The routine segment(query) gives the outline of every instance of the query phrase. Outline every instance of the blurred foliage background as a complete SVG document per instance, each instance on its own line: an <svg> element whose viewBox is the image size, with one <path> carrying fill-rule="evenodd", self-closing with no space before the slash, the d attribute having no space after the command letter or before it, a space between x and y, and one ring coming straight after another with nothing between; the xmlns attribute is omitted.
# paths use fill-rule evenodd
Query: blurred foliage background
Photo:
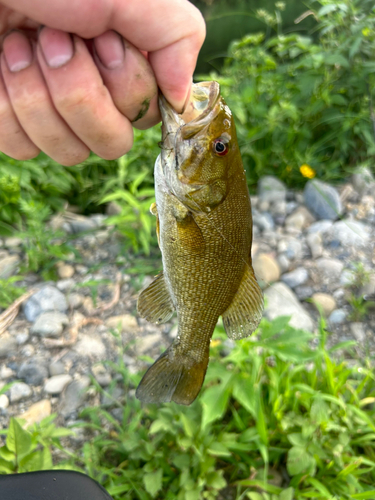
<svg viewBox="0 0 375 500"><path fill-rule="evenodd" d="M358 164L368 164L372 169L375 150L374 84L375 80L375 10L372 0L320 0L306 4L295 0L286 2L231 0L197 0L196 5L202 10L207 22L207 39L201 53L195 79L217 79L221 84L222 92L235 116L239 140L250 189L254 190L259 177L266 174L276 175L293 188L302 188L308 177L316 176L333 183L344 181ZM42 154L34 160L20 162L0 154L0 231L8 234L24 225L29 211L24 203L41 203L52 213L61 210L67 203L82 214L103 211L107 202L116 201L121 208L120 217L110 220L125 233L134 250L149 251L153 224L147 208L153 199L153 166L159 151L160 125L148 131L135 131L135 143L130 153L116 161L105 161L93 155L83 163L70 168L63 167Z"/></svg>

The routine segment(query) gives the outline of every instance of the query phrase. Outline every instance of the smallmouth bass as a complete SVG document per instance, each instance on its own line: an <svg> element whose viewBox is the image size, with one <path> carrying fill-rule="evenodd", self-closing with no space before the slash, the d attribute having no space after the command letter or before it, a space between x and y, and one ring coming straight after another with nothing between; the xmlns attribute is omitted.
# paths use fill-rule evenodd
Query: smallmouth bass
<svg viewBox="0 0 375 500"><path fill-rule="evenodd" d="M251 203L231 112L220 94L218 82L204 82L193 85L190 101L183 114L177 114L162 95L159 101L162 118L162 151L155 163L155 186L156 204L152 204L151 211L157 218L157 237L162 254L163 270L139 296L138 311L141 316L154 323L163 323L169 320L175 310L178 318L178 334L173 343L146 372L136 391L136 397L146 403L174 402L188 406L195 400L203 383L209 359L209 344L219 316L223 318L224 327L229 338L238 339L248 336L256 329L262 316L263 304L262 293L254 275L251 260L252 228Z"/></svg>

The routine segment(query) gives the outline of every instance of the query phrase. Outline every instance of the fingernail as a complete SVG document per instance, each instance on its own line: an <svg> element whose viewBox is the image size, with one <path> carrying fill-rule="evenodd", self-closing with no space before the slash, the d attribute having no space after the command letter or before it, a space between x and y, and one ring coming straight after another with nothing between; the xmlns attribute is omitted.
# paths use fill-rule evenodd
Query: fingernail
<svg viewBox="0 0 375 500"><path fill-rule="evenodd" d="M108 69L115 69L121 67L123 63L125 54L124 46L122 38L114 31L108 31L94 39L95 50L99 59L104 66Z"/></svg>
<svg viewBox="0 0 375 500"><path fill-rule="evenodd" d="M31 46L27 38L22 34L16 31L12 31L4 40L3 45L3 49L6 62L8 67L11 72L18 72L28 67L31 63L33 58L33 54Z"/></svg>
<svg viewBox="0 0 375 500"><path fill-rule="evenodd" d="M68 62L73 56L74 50L72 38L68 33L58 30L45 27L40 31L39 38L39 42L46 62L50 68L59 68Z"/></svg>

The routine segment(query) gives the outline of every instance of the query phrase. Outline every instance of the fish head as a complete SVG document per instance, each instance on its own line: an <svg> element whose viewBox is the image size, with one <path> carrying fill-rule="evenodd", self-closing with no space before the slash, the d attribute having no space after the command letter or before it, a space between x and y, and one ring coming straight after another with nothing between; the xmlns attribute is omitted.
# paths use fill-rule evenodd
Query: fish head
<svg viewBox="0 0 375 500"><path fill-rule="evenodd" d="M229 108L220 94L220 85L216 81L193 84L190 99L182 114L178 114L162 95L159 104L162 116L162 145L161 160L163 171L168 187L173 194L192 211L210 211L225 199L229 185L228 181L239 165L238 158L242 168L233 117Z"/></svg>

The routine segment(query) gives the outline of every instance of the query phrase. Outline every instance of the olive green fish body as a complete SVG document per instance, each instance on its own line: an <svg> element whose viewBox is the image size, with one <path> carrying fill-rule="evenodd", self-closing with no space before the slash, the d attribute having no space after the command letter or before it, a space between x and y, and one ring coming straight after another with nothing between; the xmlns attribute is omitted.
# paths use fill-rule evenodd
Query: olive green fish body
<svg viewBox="0 0 375 500"><path fill-rule="evenodd" d="M251 264L252 222L250 200L241 158L229 109L217 94L213 96L210 86L211 97L214 103L206 103L206 110L215 110L214 116L209 116L205 125L198 127L198 134L192 125L195 118L185 124L177 123L174 130L168 129L167 116L163 113L163 150L155 165L155 180L156 206L152 210L157 219L159 245L162 253L163 271L140 296L138 304L139 313L151 322L166 322L176 310L178 319L178 334L173 344L148 370L137 389L137 397L146 402L174 401L183 404L189 404L196 398L204 379L209 357L209 343L219 316L223 316L224 325L230 338L241 338L251 333L256 327L260 319L263 305L262 295L254 277ZM192 128L185 139L181 135L186 125ZM221 153L222 146L230 150L225 155ZM217 146L217 139L225 145Z"/></svg>

